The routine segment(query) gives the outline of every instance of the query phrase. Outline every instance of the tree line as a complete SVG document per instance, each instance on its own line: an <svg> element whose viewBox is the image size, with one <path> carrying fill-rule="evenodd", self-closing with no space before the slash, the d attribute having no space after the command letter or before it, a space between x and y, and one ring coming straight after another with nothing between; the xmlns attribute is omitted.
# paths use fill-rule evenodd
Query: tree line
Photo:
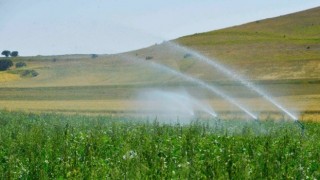
<svg viewBox="0 0 320 180"><path fill-rule="evenodd" d="M1 59L0 62L0 71L4 71L11 67L12 65L13 67L13 61L12 63L11 59L7 58L5 59ZM1 55L5 55L3 56L8 57L10 56L13 57L17 57L19 55L18 51L12 51L12 52L8 50L3 50L5 51L2 51ZM19 63L18 66L20 65Z"/></svg>
<svg viewBox="0 0 320 180"><path fill-rule="evenodd" d="M8 50L3 50L5 51L2 51L1 55L3 55L7 57L11 56L12 57L17 57L19 55L18 51L12 51L12 52Z"/></svg>

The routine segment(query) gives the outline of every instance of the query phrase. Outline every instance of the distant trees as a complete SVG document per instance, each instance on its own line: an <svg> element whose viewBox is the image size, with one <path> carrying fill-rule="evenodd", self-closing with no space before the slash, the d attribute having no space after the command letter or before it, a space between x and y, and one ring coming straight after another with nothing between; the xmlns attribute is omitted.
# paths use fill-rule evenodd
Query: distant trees
<svg viewBox="0 0 320 180"><path fill-rule="evenodd" d="M8 50L4 50L4 52L3 50L1 54L7 57L9 56L11 52Z"/></svg>
<svg viewBox="0 0 320 180"><path fill-rule="evenodd" d="M17 57L19 55L18 51L12 51L10 55L12 56L10 57Z"/></svg>
<svg viewBox="0 0 320 180"><path fill-rule="evenodd" d="M13 62L9 59L2 59L4 60L0 60L0 71L4 71L11 67L12 65L13 67Z"/></svg>
<svg viewBox="0 0 320 180"><path fill-rule="evenodd" d="M3 50L1 54L7 57L11 56L12 57L17 57L19 55L18 51L12 51L12 52L8 50L4 50L4 52Z"/></svg>

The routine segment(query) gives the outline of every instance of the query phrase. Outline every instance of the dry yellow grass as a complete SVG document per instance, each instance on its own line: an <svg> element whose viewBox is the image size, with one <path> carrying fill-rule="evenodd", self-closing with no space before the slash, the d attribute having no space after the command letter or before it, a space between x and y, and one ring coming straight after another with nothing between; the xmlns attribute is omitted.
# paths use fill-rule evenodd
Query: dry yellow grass
<svg viewBox="0 0 320 180"><path fill-rule="evenodd" d="M5 72L0 72L0 83L9 82L15 81L20 79L20 76L16 74L13 74Z"/></svg>
<svg viewBox="0 0 320 180"><path fill-rule="evenodd" d="M157 101L154 105L149 106L145 106L146 101L129 99L126 100L122 99L114 99L112 100L0 100L0 109L29 111L32 112L48 112L69 113L92 114L129 114L146 115L149 113L162 111L158 107ZM276 100L283 103L292 110L298 113L299 119L304 120L320 120L320 111L319 106L317 106L320 96L315 94L314 96L292 96L277 98ZM262 119L269 118L280 119L284 117L280 111L260 98L237 98L237 100L248 106ZM229 103L220 99L204 100L208 104L219 114L219 117L245 117L245 114ZM301 103L295 103L293 102L300 102ZM147 104L150 105L150 101Z"/></svg>

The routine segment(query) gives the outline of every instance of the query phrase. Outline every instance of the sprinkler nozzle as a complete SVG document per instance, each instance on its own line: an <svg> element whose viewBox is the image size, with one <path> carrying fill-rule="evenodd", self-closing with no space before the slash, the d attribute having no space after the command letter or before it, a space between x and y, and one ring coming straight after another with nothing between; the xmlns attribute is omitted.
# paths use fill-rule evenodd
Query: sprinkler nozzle
<svg viewBox="0 0 320 180"><path fill-rule="evenodd" d="M304 130L305 128L301 121L297 120L296 121L296 122L301 129Z"/></svg>

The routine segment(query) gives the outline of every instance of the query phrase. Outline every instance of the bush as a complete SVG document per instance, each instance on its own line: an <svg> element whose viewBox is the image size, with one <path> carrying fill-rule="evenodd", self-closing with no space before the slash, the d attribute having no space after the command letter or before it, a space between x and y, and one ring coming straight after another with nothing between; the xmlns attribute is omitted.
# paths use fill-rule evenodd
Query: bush
<svg viewBox="0 0 320 180"><path fill-rule="evenodd" d="M24 62L19 62L15 64L15 67L18 68L25 67L26 65L26 63Z"/></svg>
<svg viewBox="0 0 320 180"><path fill-rule="evenodd" d="M20 75L22 77L34 77L38 76L39 73L34 70L27 70L23 71Z"/></svg>
<svg viewBox="0 0 320 180"><path fill-rule="evenodd" d="M92 54L91 57L93 59L97 58L99 56L96 54Z"/></svg>
<svg viewBox="0 0 320 180"><path fill-rule="evenodd" d="M4 60L0 60L0 71L4 71L11 67L13 64L13 62L9 59L2 59Z"/></svg>
<svg viewBox="0 0 320 180"><path fill-rule="evenodd" d="M150 60L154 58L151 56L146 56L145 60L146 58L146 60Z"/></svg>

